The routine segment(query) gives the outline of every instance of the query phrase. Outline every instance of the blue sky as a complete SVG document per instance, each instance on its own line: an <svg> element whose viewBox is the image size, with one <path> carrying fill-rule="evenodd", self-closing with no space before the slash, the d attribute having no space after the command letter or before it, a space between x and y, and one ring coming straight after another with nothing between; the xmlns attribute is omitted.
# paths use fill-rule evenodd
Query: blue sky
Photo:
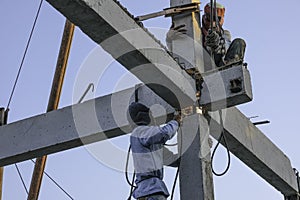
<svg viewBox="0 0 300 200"><path fill-rule="evenodd" d="M297 15L300 4L300 0L272 1L256 1L220 0L226 7L225 23L224 28L230 30L233 38L241 37L247 41L246 59L251 74L254 98L252 102L238 107L249 117L259 115L254 121L269 119L271 124L258 127L291 159L293 166L300 169L300 164L298 144L300 139L298 127L300 108L299 104L300 100L298 76L300 71L298 62L300 41L298 38L300 34ZM64 24L65 18L45 1L40 15L10 108L9 123L45 112L47 104ZM123 173L104 165L83 147L51 155L48 159L46 169L76 200L87 199L126 199L130 188L126 183ZM0 81L0 106L5 108L21 60L39 2L35 0L17 1L1 0L0 5L0 67L2 74ZM282 195L232 155L233 159L230 170L224 177L215 177L215 199L265 199L283 199ZM80 98L74 94L74 84L82 66L88 65L91 60L96 62L95 66L101 66L104 59L110 60L109 56L99 48L95 51L100 54L99 59L92 56L97 45L76 28L67 72L61 98L60 108L71 104ZM87 99L109 93L114 90L115 84L127 71L116 63L111 63L96 86L95 92L88 94ZM5 168L4 190L3 199L26 199L26 194L17 175L16 170L13 165ZM120 0L134 16L161 10L168 7L169 1L153 0ZM56 199L63 200L68 198L45 176L40 194L40 200ZM164 33L170 25L170 19L161 17L144 22L145 26L157 33L157 37L164 41ZM28 187L30 183L33 165L29 160L18 164ZM221 170L226 162L225 152L221 150L216 158L216 168ZM128 137L123 137L112 142L125 151L128 145ZM168 169L166 175L167 184L170 189L176 171ZM133 79L127 83L128 87L137 81ZM87 85L83 84L81 89L82 93ZM120 160L120 166L125 160L124 156L124 160ZM93 145L101 146L101 142Z"/></svg>

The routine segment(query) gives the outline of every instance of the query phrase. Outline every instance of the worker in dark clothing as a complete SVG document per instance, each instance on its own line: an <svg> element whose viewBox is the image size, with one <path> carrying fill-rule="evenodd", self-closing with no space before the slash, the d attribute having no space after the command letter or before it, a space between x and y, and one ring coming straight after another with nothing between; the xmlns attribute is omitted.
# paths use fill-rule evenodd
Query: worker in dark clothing
<svg viewBox="0 0 300 200"><path fill-rule="evenodd" d="M133 197L139 200L166 200L169 195L167 188L163 180L163 172L164 158L168 156L168 164L175 167L179 165L179 160L176 155L172 154L168 149L164 148L164 144L174 136L179 127L181 119L179 115L175 116L173 120L170 121L165 125L161 127L151 125L151 121L152 117L148 107L140 103L132 103L129 107L129 113L130 117L129 121L131 121L135 127L130 137L130 141L132 152L136 177L135 181L136 187L133 192Z"/></svg>
<svg viewBox="0 0 300 200"><path fill-rule="evenodd" d="M225 65L229 65L235 63L241 63L243 62L246 45L245 41L240 38L235 39L231 42L231 35L229 31L223 29L224 20L225 12L225 7L217 2L216 5L216 9L212 9L209 2L204 8L204 13L202 17L202 25L201 29L202 33L202 41L204 49L209 53L207 54L213 56L216 67L221 67ZM178 39L185 35L187 31L184 24L174 27L173 23L167 35L166 41L169 48L172 52L172 48L171 44L172 40ZM212 15L211 10L214 10ZM206 65L208 63L204 61ZM204 60L206 59L204 56Z"/></svg>

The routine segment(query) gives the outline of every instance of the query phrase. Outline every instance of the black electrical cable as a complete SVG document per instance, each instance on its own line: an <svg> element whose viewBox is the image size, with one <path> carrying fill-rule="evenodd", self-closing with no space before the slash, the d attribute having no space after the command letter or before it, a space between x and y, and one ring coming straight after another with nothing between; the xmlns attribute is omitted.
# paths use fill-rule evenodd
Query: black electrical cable
<svg viewBox="0 0 300 200"><path fill-rule="evenodd" d="M131 145L130 145L128 149L126 161L125 168L125 175L127 183L132 187L137 187L133 185L129 179L128 172L129 158L130 157ZM135 176L135 173L134 174Z"/></svg>
<svg viewBox="0 0 300 200"><path fill-rule="evenodd" d="M132 177L132 181L129 180L128 171L129 160L131 148L131 144L128 149L126 161L125 168L125 174L126 180L128 184L131 188L130 189L130 193L128 199L129 200L130 200L134 189L137 186L134 186L135 172L134 172Z"/></svg>
<svg viewBox="0 0 300 200"><path fill-rule="evenodd" d="M62 191L72 200L74 200L74 198L64 189L63 188L63 187L58 184L48 173L44 171L43 173L55 184L58 188ZM31 159L31 160L34 164L36 162Z"/></svg>
<svg viewBox="0 0 300 200"><path fill-rule="evenodd" d="M131 197L133 193L134 189L136 186L132 185L134 184L135 177L135 173L134 171L132 178L131 185L130 194L128 198L128 200L131 200Z"/></svg>
<svg viewBox="0 0 300 200"><path fill-rule="evenodd" d="M179 166L178 169L177 169L173 184L171 194L170 200L173 200L175 192L176 184L179 174L180 168L179 170Z"/></svg>
<svg viewBox="0 0 300 200"><path fill-rule="evenodd" d="M179 165L177 169L173 184L171 194L170 200L173 200L176 186L176 183L179 175L180 167L180 162ZM180 130L179 132L180 136L180 144L178 152L179 157L181 158L182 154L182 145L183 141L182 130L180 127L179 131Z"/></svg>
<svg viewBox="0 0 300 200"><path fill-rule="evenodd" d="M28 196L29 193L23 178L19 169L16 163L15 166L21 181L24 188Z"/></svg>
<svg viewBox="0 0 300 200"><path fill-rule="evenodd" d="M220 120L220 124L222 129L219 139L218 137L218 142L214 149L212 153L211 160L211 166L213 174L217 176L221 176L225 175L228 171L230 167L231 163L231 160L230 153L226 139L224 132L224 129L222 116L222 112L223 111L219 110ZM223 139L225 148L226 148L227 153L228 161L227 165L225 169L222 173L218 173L214 170L213 165L213 160L217 149L220 144L222 139Z"/></svg>
<svg viewBox="0 0 300 200"><path fill-rule="evenodd" d="M20 74L21 70L23 66L24 61L29 47L29 45L31 41L32 36L35 28L38 17L42 6L43 0L41 0L37 11L33 25L31 31L29 38L27 42L27 45L26 45L24 53L20 64L16 78L11 92L10 98L9 98L6 110L8 110L14 93L16 87Z"/></svg>
<svg viewBox="0 0 300 200"><path fill-rule="evenodd" d="M165 144L163 145L172 147L173 146L177 146L178 144L179 143L175 143L173 144Z"/></svg>

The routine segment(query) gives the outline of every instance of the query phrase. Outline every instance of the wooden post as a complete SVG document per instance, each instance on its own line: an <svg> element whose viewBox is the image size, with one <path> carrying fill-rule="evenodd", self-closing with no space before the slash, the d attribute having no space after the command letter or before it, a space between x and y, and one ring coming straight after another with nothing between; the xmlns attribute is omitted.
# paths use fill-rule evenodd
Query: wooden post
<svg viewBox="0 0 300 200"><path fill-rule="evenodd" d="M2 196L3 190L2 192L3 184L3 180L4 168L2 167L0 167L0 200L2 200ZM6 125L5 114L5 110L4 108L0 108L0 126L4 125L5 123Z"/></svg>
<svg viewBox="0 0 300 200"><path fill-rule="evenodd" d="M67 65L68 58L70 51L74 30L74 25L66 19L65 26L62 40L59 54L55 73L53 81L47 109L47 112L57 109L59 101L63 83L65 73ZM28 200L37 200L39 193L45 166L46 164L47 156L43 156L36 159L34 171L32 177L28 198Z"/></svg>

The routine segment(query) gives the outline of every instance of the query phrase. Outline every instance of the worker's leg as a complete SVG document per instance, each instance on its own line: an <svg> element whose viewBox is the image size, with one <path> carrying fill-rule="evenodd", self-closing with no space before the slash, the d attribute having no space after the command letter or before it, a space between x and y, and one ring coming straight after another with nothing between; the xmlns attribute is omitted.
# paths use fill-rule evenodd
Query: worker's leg
<svg viewBox="0 0 300 200"><path fill-rule="evenodd" d="M167 198L163 195L159 195L161 194L157 195L152 195L138 199L139 200L167 200Z"/></svg>
<svg viewBox="0 0 300 200"><path fill-rule="evenodd" d="M238 38L233 40L228 49L224 59L225 63L225 64L237 61L242 61L244 60L244 56L245 52L246 44L244 40L240 38Z"/></svg>
<svg viewBox="0 0 300 200"><path fill-rule="evenodd" d="M154 195L147 197L146 200L167 200L167 198L163 195Z"/></svg>

